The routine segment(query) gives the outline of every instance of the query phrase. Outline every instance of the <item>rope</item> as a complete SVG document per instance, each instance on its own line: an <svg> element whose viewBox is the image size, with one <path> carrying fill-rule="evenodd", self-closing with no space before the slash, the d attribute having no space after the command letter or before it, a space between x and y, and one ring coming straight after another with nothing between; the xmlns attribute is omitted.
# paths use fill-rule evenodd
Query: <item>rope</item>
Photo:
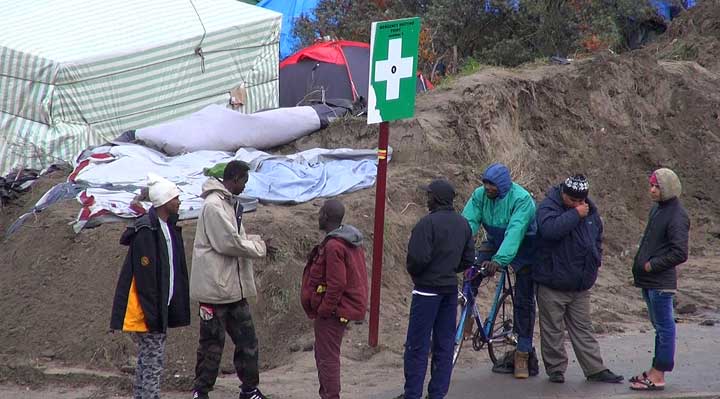
<svg viewBox="0 0 720 399"><path fill-rule="evenodd" d="M195 54L199 56L201 60L201 72L204 73L205 71L205 59L204 54L202 49L202 45L206 37L207 32L205 26L199 13L197 9L192 0L189 1L196 15L203 30L203 34L200 41L195 49Z"/></svg>

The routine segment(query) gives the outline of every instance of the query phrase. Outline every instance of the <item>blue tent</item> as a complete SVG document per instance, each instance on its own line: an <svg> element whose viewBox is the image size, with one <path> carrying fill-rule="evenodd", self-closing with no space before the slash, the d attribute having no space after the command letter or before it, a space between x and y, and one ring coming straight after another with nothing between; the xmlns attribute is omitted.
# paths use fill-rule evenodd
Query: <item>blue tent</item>
<svg viewBox="0 0 720 399"><path fill-rule="evenodd" d="M680 7L674 6L671 1L661 0L651 0L651 4L655 7L659 15L663 17L663 19L667 20L671 20L680 12ZM696 0L685 0L681 2L683 8L688 9L696 5Z"/></svg>
<svg viewBox="0 0 720 399"><path fill-rule="evenodd" d="M296 20L302 15L310 16L314 18L314 11L318 4L319 0L261 0L257 6L272 10L279 12L283 15L280 39L280 58L281 60L292 54L299 46L299 39L293 33Z"/></svg>

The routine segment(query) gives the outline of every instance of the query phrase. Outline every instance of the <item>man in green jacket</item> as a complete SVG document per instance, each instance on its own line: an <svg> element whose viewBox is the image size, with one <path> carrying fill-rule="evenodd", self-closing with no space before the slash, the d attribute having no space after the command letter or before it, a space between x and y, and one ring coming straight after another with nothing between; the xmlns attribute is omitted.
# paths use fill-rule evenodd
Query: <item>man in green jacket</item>
<svg viewBox="0 0 720 399"><path fill-rule="evenodd" d="M529 377L528 360L533 348L532 342L535 317L535 289L530 272L530 268L534 261L534 242L537 229L535 221L535 202L527 190L512 181L509 169L504 164L494 163L487 168L482 177L483 185L475 190L462 212L469 223L474 236L482 226L486 233L486 243L497 250L491 258L484 260L483 265L492 274L499 268L511 265L516 274L514 301L514 331L518 336L518 344L514 360L514 377L519 378Z"/></svg>

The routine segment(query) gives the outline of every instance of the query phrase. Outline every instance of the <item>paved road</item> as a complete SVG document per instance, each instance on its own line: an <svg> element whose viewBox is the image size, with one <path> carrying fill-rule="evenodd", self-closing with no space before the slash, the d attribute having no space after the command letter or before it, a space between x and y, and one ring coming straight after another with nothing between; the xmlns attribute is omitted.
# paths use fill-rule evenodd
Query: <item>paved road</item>
<svg viewBox="0 0 720 399"><path fill-rule="evenodd" d="M658 398L715 397L720 398L720 326L708 327L678 324L678 341L675 372L668 375L666 390L662 392L640 393L630 390L627 382L620 384L587 383L576 361L568 342L567 347L568 353L572 355L564 384L549 383L542 367L540 375L526 380L515 380L512 376L491 373L487 368L477 369L461 368L454 373L448 399L495 398L509 399L520 398L555 398L559 399L580 398L628 398L649 397ZM644 370L650 364L654 342L654 335L650 332L643 334L617 336L601 338L600 343L606 365L615 372L624 375L626 379ZM372 397L377 399L391 398L400 393L396 391Z"/></svg>

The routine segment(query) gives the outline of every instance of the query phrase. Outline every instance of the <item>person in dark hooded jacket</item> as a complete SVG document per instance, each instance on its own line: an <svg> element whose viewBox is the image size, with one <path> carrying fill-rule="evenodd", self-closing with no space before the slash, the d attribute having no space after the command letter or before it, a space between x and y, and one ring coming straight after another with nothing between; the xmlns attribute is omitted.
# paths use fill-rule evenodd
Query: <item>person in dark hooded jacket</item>
<svg viewBox="0 0 720 399"><path fill-rule="evenodd" d="M588 197L589 183L584 175L574 175L559 185L550 189L545 199L540 203L537 213L539 235L538 240L537 263L533 268L532 277L538 285L537 292L541 338L541 351L546 371L551 382L563 383L568 363L568 358L564 347L565 329L569 334L578 362L589 381L617 383L623 380L622 376L614 374L604 366L599 345L593 334L590 313L590 288L594 285L602 259L602 240L603 226L597 207Z"/></svg>
<svg viewBox="0 0 720 399"><path fill-rule="evenodd" d="M301 303L308 317L314 321L315 345L315 357L320 385L319 394L322 399L339 399L341 390L340 377L340 355L342 339L348 322L352 320L364 320L367 306L367 297L368 285L362 234L356 227L342 223L345 211L343 204L337 200L327 200L319 212L319 228L326 233L323 241L312 250L303 273L301 293Z"/></svg>
<svg viewBox="0 0 720 399"><path fill-rule="evenodd" d="M160 380L162 371L167 328L186 326L190 324L189 292L188 275L181 229L176 225L180 203L179 196L180 192L174 184L157 175L149 174L148 191L153 207L125 231L121 239L121 244L130 246L119 276L112 309L110 328L132 333L139 347L133 392L133 397L137 399L155 399L160 397Z"/></svg>
<svg viewBox="0 0 720 399"><path fill-rule="evenodd" d="M428 394L431 399L443 399L447 393L451 376L457 306L457 275L471 266L474 260L474 240L468 222L453 209L455 190L447 180L435 180L423 188L427 193L427 203L430 213L422 218L414 227L408 244L407 259L407 270L414 284L404 355L404 372L405 378L404 399L421 399L429 354L432 350L431 379L428 386Z"/></svg>
<svg viewBox="0 0 720 399"><path fill-rule="evenodd" d="M666 168L660 168L652 173L649 180L649 195L655 203L651 210L648 222L637 253L635 257L632 270L635 286L641 289L643 298L646 303L650 320L655 330L655 352L650 369L631 379L631 390L662 390L665 386L665 373L673 371L676 335L675 322L673 312L673 302L677 285L677 273L676 268L687 260L690 223L688 215L679 199L682 189L681 183L675 172Z"/></svg>

